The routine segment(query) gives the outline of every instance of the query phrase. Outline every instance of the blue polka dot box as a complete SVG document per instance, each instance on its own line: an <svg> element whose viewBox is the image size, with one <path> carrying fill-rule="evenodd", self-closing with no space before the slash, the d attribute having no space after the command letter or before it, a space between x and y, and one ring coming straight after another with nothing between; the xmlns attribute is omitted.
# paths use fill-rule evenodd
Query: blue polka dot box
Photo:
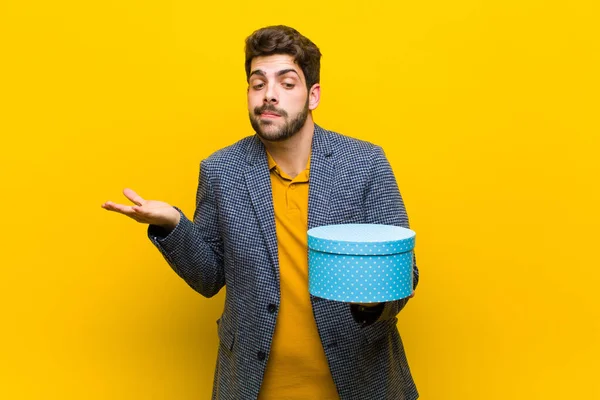
<svg viewBox="0 0 600 400"><path fill-rule="evenodd" d="M322 226L308 230L309 284L309 292L315 296L335 301L368 303L397 300L410 296L413 290L413 255L416 234L412 230L396 226L372 224L342 224Z"/></svg>

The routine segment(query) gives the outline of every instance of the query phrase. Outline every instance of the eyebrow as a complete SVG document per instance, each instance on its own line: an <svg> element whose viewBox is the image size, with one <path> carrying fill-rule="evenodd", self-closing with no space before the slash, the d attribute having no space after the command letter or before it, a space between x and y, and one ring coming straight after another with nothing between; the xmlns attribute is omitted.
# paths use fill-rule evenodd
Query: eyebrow
<svg viewBox="0 0 600 400"><path fill-rule="evenodd" d="M296 70L295 69L289 68L290 69L286 69L278 71L276 74L277 77L284 75L290 72L294 72L300 79L300 76ZM255 74L261 76L266 77L266 75L264 71L262 70L255 70L251 72L250 77Z"/></svg>

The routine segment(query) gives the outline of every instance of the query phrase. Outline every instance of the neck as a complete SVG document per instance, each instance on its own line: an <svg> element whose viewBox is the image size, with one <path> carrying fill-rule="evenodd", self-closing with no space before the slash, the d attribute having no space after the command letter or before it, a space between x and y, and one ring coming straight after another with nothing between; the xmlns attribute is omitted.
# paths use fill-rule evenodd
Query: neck
<svg viewBox="0 0 600 400"><path fill-rule="evenodd" d="M296 176L305 169L309 158L312 147L312 141L314 133L314 123L312 119L312 115L309 114L303 127L294 135L286 140L274 142L261 139L266 149L281 169L292 178Z"/></svg>

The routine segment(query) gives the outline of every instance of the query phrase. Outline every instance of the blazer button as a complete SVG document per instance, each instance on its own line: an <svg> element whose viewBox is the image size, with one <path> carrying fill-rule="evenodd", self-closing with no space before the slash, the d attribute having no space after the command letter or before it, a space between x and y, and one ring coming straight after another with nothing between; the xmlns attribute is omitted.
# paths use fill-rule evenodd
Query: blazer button
<svg viewBox="0 0 600 400"><path fill-rule="evenodd" d="M266 356L265 352L261 351L260 350L257 354L257 359L260 361L264 361L266 357Z"/></svg>
<svg viewBox="0 0 600 400"><path fill-rule="evenodd" d="M277 308L275 304L269 304L268 307L268 312L271 313L271 314L275 312Z"/></svg>

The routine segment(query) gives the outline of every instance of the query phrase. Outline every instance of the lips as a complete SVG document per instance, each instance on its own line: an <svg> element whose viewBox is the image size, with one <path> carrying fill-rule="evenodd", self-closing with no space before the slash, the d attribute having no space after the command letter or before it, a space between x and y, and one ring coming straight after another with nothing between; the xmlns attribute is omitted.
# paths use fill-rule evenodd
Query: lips
<svg viewBox="0 0 600 400"><path fill-rule="evenodd" d="M279 116L281 115L270 112L265 112L260 114L262 118L263 117L268 118L272 118L281 117Z"/></svg>
<svg viewBox="0 0 600 400"><path fill-rule="evenodd" d="M264 119L268 119L287 118L287 114L285 110L276 108L272 105L264 105L259 107L255 107L254 114L259 118Z"/></svg>

